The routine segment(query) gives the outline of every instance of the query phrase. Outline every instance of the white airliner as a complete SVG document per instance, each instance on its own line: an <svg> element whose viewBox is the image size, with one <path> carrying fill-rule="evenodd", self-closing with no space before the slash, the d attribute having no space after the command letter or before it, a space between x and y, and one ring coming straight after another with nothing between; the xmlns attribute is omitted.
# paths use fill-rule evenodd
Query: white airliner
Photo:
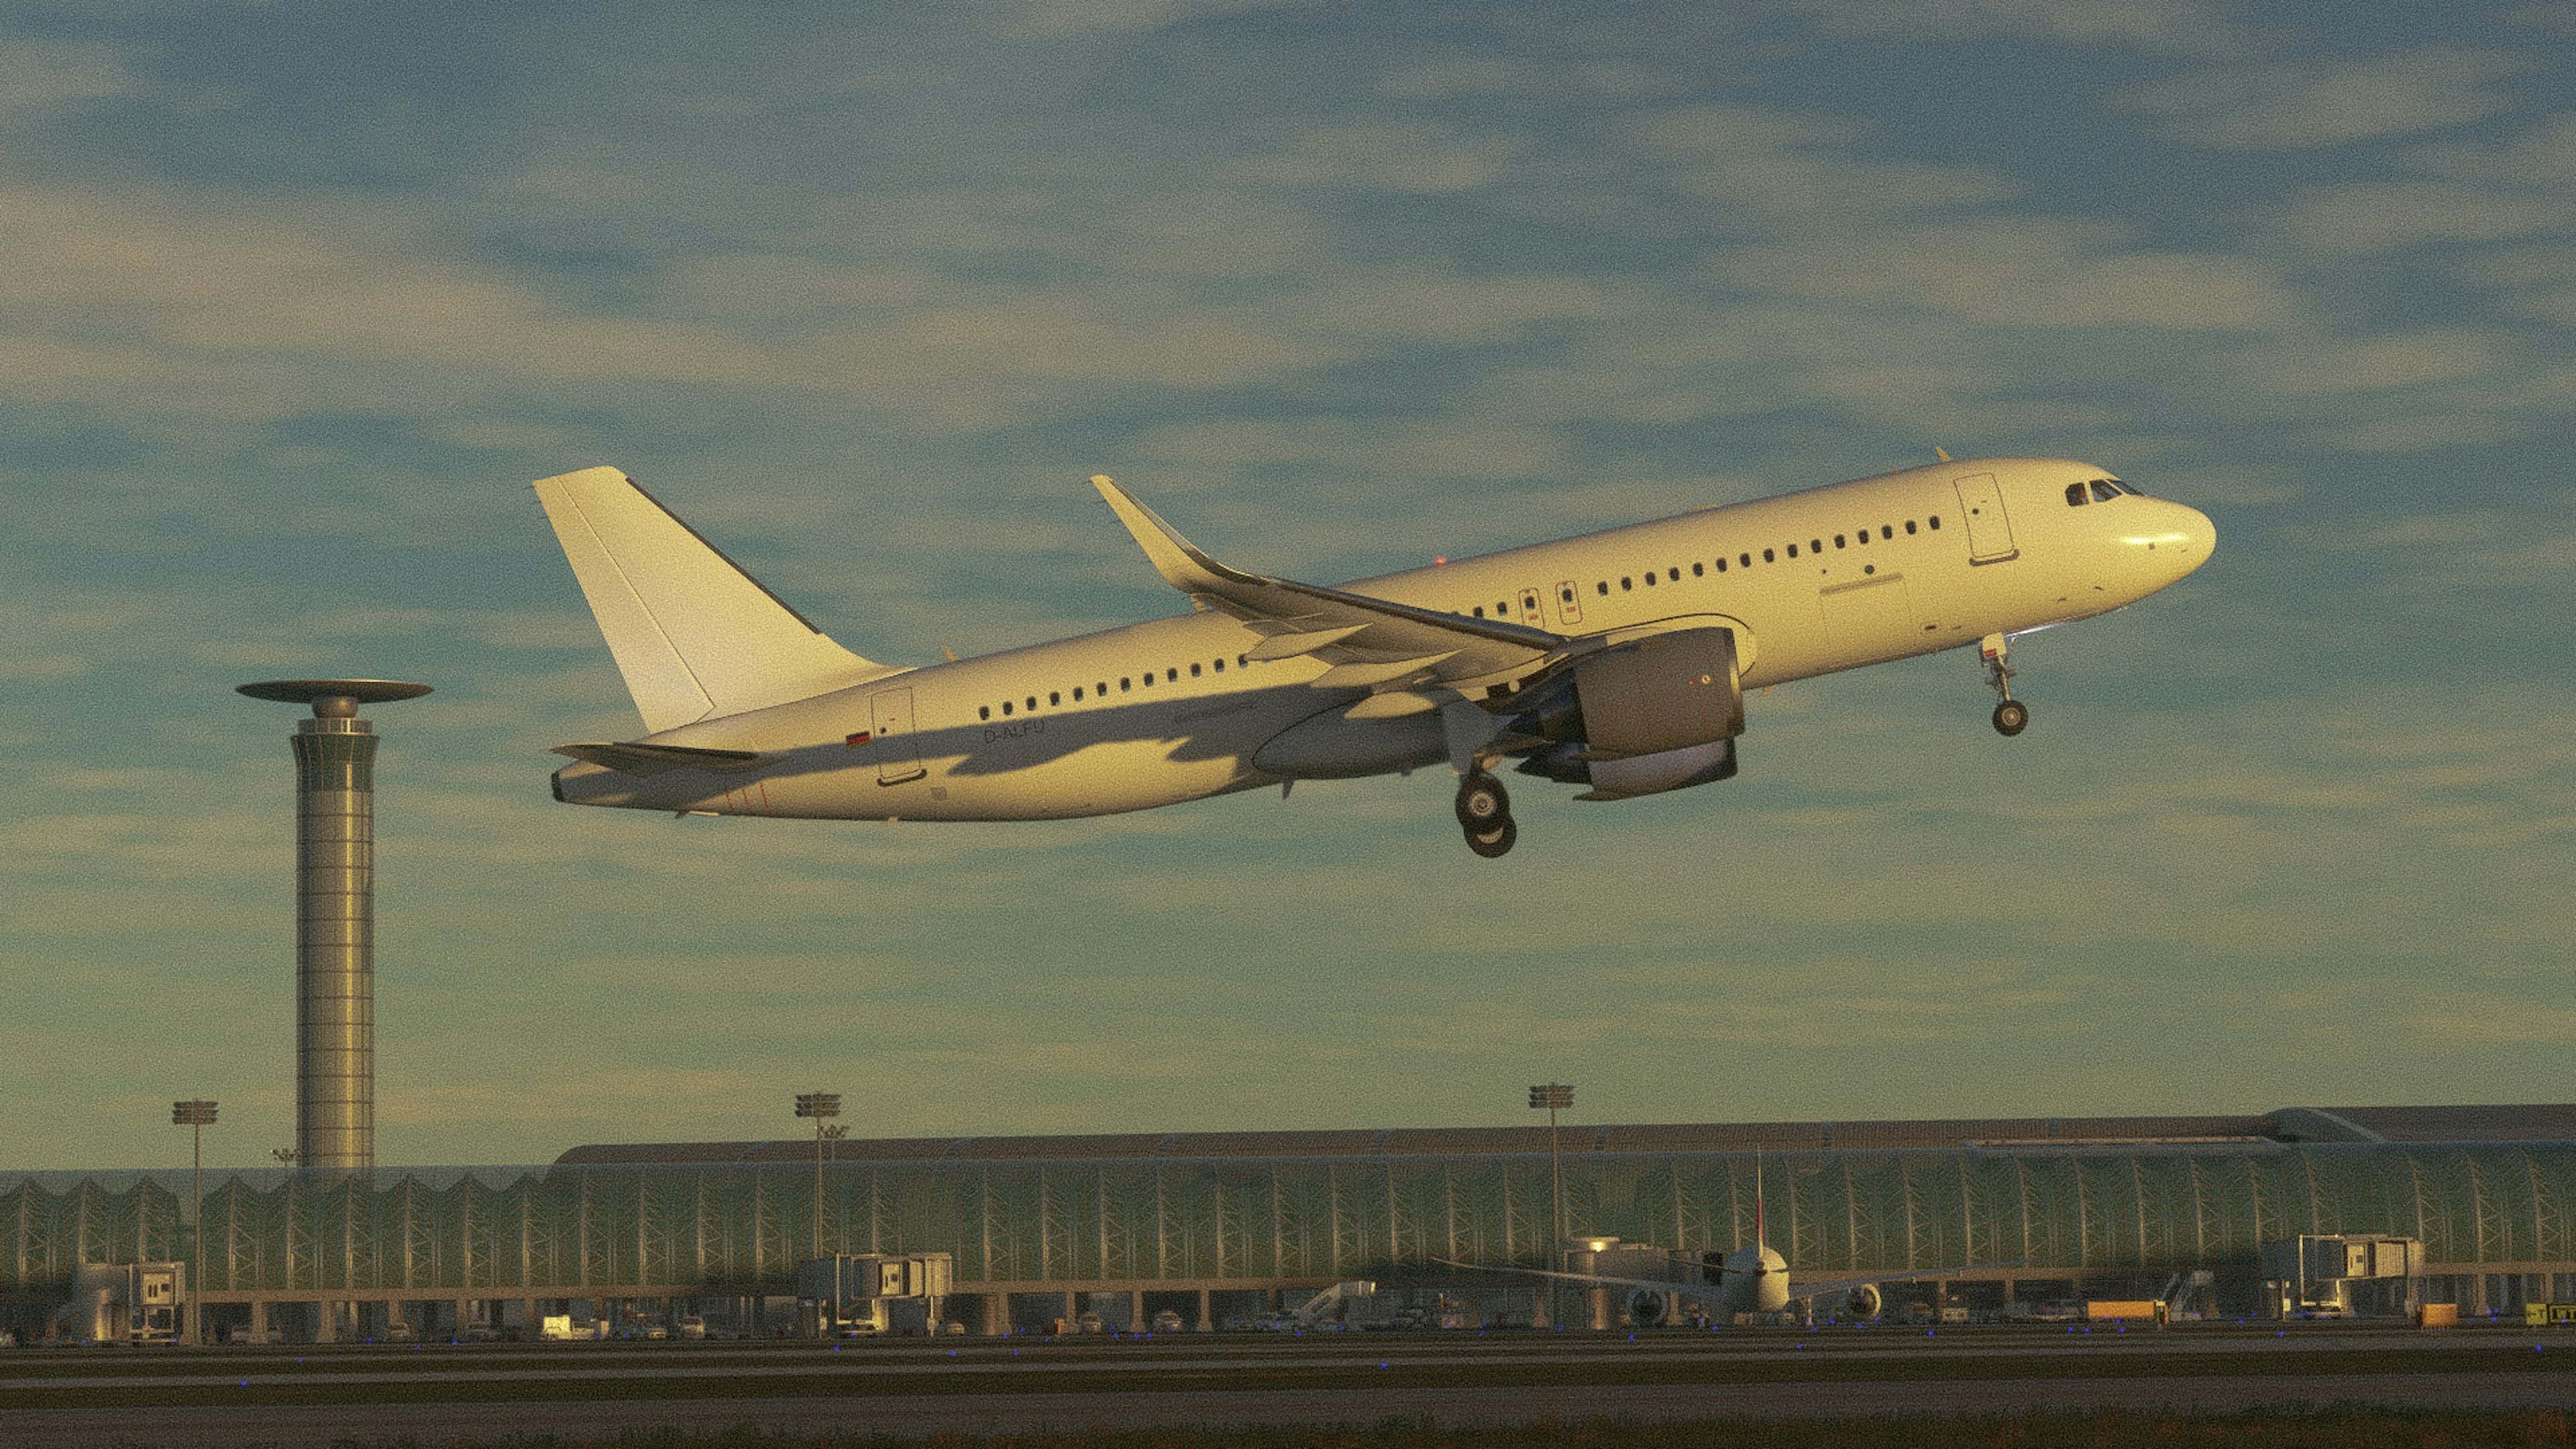
<svg viewBox="0 0 2576 1449"><path fill-rule="evenodd" d="M2019 734L2030 714L2010 693L2010 636L2115 610L2172 584L2210 558L2215 528L2199 511L2145 496L2094 465L2055 459L1984 459L1911 469L1323 588L1218 564L1105 476L1092 481L1157 569L1195 608L1176 616L970 659L913 667L876 664L845 650L612 467L588 468L534 485L644 720L639 739L564 745L552 789L565 802L681 812L835 819L978 821L1070 818L1132 811L1299 780L1401 774L1447 762L1459 778L1454 812L1472 851L1491 858L1511 850L1518 832L1496 767L1587 789L1576 799L1615 802L1732 777L1747 690L1968 645L1980 645L2000 733Z"/></svg>
<svg viewBox="0 0 2576 1449"><path fill-rule="evenodd" d="M1624 1288L1630 1290L1628 1310L1631 1321L1644 1326L1662 1321L1665 1296L1711 1302L1721 1319L1732 1320L1737 1314L1769 1315L1787 1312L1794 1300L1809 1303L1811 1312L1819 1302L1839 1301L1849 1318L1875 1319L1885 1306L1879 1285L1947 1279L1984 1267L2020 1266L2016 1264L1969 1265L1812 1282L1794 1293L1788 1261L1768 1244L1758 1156L1754 1202L1754 1241L1727 1254L1668 1254L1672 1265L1693 1276L1641 1278L1547 1270L1436 1259L1444 1265L1473 1271L1515 1274L1571 1283L1588 1288Z"/></svg>

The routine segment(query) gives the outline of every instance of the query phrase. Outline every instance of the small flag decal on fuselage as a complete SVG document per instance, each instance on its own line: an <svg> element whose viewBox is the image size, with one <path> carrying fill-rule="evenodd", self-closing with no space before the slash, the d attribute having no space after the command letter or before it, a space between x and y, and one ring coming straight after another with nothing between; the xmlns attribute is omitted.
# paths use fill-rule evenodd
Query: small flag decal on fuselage
<svg viewBox="0 0 2576 1449"><path fill-rule="evenodd" d="M857 748L866 745L871 741L872 735L870 731L863 731L846 735L845 740L846 747Z"/></svg>

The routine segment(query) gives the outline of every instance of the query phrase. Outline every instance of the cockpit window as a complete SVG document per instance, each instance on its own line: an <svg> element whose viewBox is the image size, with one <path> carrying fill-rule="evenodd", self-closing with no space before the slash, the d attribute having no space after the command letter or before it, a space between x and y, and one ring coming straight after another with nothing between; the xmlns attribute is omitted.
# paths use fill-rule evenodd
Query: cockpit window
<svg viewBox="0 0 2576 1449"><path fill-rule="evenodd" d="M2070 506L2084 506L2088 501L2085 484L2081 482L2067 484L2065 491L2066 502Z"/></svg>
<svg viewBox="0 0 2576 1449"><path fill-rule="evenodd" d="M2121 495L2122 490L2119 484L2107 479L2092 480L2091 487L2094 498L2099 501L2110 501Z"/></svg>

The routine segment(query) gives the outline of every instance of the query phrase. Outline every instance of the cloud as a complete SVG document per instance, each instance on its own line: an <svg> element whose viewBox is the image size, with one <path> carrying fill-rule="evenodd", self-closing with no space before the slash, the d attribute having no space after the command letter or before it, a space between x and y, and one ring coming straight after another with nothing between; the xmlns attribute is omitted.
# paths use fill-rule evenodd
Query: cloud
<svg viewBox="0 0 2576 1449"><path fill-rule="evenodd" d="M77 655L62 653L0 655L0 680L19 681L63 678L85 672L92 667L90 661Z"/></svg>
<svg viewBox="0 0 2576 1449"><path fill-rule="evenodd" d="M1896 234L1846 234L1793 245L1740 249L1718 262L1719 276L1746 287L1840 303L1917 308L1954 315L1982 326L2023 328L2136 327L2226 331L2273 331L2293 324L2301 311L2272 266L2238 257L2124 249L2118 229L2102 223L2042 218L1991 218L1957 223L1916 225Z"/></svg>
<svg viewBox="0 0 2576 1449"><path fill-rule="evenodd" d="M130 66L131 56L124 48L104 44L11 34L0 37L0 116L23 119L28 113L48 111L80 102L129 95L144 88Z"/></svg>
<svg viewBox="0 0 2576 1449"><path fill-rule="evenodd" d="M1401 193L1453 193L1475 190L1494 180L1511 160L1517 143L1501 135L1476 135L1428 122L1350 122L1310 126L1299 133L1288 148L1235 163L1233 173L1246 182L1294 186L1328 185Z"/></svg>
<svg viewBox="0 0 2576 1449"><path fill-rule="evenodd" d="M1151 30L1207 18L1231 16L1267 10L1311 8L1315 0L988 0L1003 18L1003 30L1006 35L1043 38L1076 36L1088 33Z"/></svg>
<svg viewBox="0 0 2576 1449"><path fill-rule="evenodd" d="M2232 373L2246 385L2279 396L2300 397L2377 391L2480 378L2498 373L2505 365L2498 338L2493 333L2457 328L2438 328L2378 337L2342 339L2312 336L2280 341L2236 353L2231 361Z"/></svg>
<svg viewBox="0 0 2576 1449"><path fill-rule="evenodd" d="M1928 212L2002 200L2018 194L2024 187L2000 172L1985 167L1870 158L1857 153L1872 131L1864 124L1831 115L1738 105L1702 105L1663 109L1623 122L1618 131L1641 153L1665 165L1671 185L1720 207L1721 235L1742 227L1723 225L1725 211L1748 207L1756 220L1773 225L1857 224L1871 218Z"/></svg>
<svg viewBox="0 0 2576 1449"><path fill-rule="evenodd" d="M1563 54L1553 46L1545 59L1480 55L1449 55L1400 66L1379 76L1376 93L1393 101L1422 102L1476 100L1509 103L1548 98L1582 97L1594 101L1640 101L1689 89L1688 80L1669 67L1635 59Z"/></svg>
<svg viewBox="0 0 2576 1449"><path fill-rule="evenodd" d="M1358 423L1339 420L1230 421L1162 426L1137 437L1133 448L1140 457L1184 467L1203 482L1210 472L1233 473L1270 464L1325 462L1385 476L1417 479L1522 477L1557 469L1564 461L1564 439L1553 431L1514 424L1499 418L1464 418L1445 422Z"/></svg>
<svg viewBox="0 0 2576 1449"><path fill-rule="evenodd" d="M2458 180L2492 182L2535 188L2551 188L2576 183L2576 116L2562 115L2529 130L2488 143L2438 143L2413 148L2398 157L2398 164L2409 170Z"/></svg>
<svg viewBox="0 0 2576 1449"><path fill-rule="evenodd" d="M2481 243L2562 230L2576 213L2576 206L2561 196L2520 194L2444 181L2406 180L2349 183L2311 189L2298 196L2284 220L2289 239L2297 246L2321 253L2382 253L2433 243Z"/></svg>
<svg viewBox="0 0 2576 1449"><path fill-rule="evenodd" d="M1775 0L1778 8L1810 16L1826 33L1922 41L1951 41L2040 38L2071 45L2124 47L2152 54L2242 55L2257 40L2239 23L2235 8L2203 0Z"/></svg>
<svg viewBox="0 0 2576 1449"><path fill-rule="evenodd" d="M441 256L383 210L306 208L288 215L257 205L142 191L20 181L0 188L0 243L23 260L0 285L0 395L23 403L106 402L189 415L267 420L329 407L384 406L418 399L425 388L450 399L518 385L649 378L718 384L755 375L758 354L723 337L576 311L494 271Z"/></svg>
<svg viewBox="0 0 2576 1449"><path fill-rule="evenodd" d="M0 396L37 404L110 404L183 415L267 422L312 411L375 407L420 414L542 386L560 396L631 399L642 386L761 393L815 407L858 407L928 432L993 429L1121 387L1205 390L1297 375L1397 346L1492 343L1549 320L1606 316L1622 306L1610 289L1578 278L1464 275L1418 267L1314 268L1305 223L1279 208L1224 198L1150 205L1110 232L1100 260L1117 272L1053 282L961 280L923 263L737 253L683 261L657 280L651 317L613 313L442 251L421 220L387 208L306 207L293 213L163 194L23 183L0 191L0 242L28 261L0 282ZM1201 281L1277 279L1268 294L1205 295Z"/></svg>
<svg viewBox="0 0 2576 1449"><path fill-rule="evenodd" d="M2400 178L2349 181L2296 192L2283 217L2290 243L2313 252L2378 254L2431 244L2478 244L2540 236L2566 237L2576 212L2566 193L2576 182L2576 118L2561 119L2493 141L2442 143L2411 148L2395 158L2394 166L2410 175Z"/></svg>
<svg viewBox="0 0 2576 1449"><path fill-rule="evenodd" d="M2353 60L2280 62L2219 66L2113 91L2112 102L2131 112L2158 118L2165 133L2185 142L2223 150L2301 150L2452 128L2499 114L2514 103L2499 82L2532 69L2530 58L2508 52L2429 47L2419 51Z"/></svg>
<svg viewBox="0 0 2576 1449"><path fill-rule="evenodd" d="M382 991L390 1156L550 1157L568 1140L770 1133L786 1074L878 1075L886 1132L1491 1121L1516 1109L1496 1072L1576 1073L1607 1117L2198 1109L2348 1072L2388 1099L2565 1076L2564 1035L2460 1054L2429 1024L2364 1053L2317 999L2386 1001L2392 1019L2511 1017L2559 972L2576 716L2559 655L2576 534L2549 484L2576 374L2532 322L2576 293L2557 195L2571 182L2567 123L2430 130L2513 89L2510 66L2426 69L2358 123L2409 148L2171 168L2123 189L2065 156L2160 157L2169 114L2084 104L2139 78L2139 55L2252 61L2295 96L2222 95L2212 127L2311 137L2343 59L2292 63L2259 14L2182 4L1816 3L1763 18L1496 11L1433 27L1384 14L1147 3L716 27L684 8L474 31L462 48L330 91L271 11L118 26L160 49L63 52L16 70L0 283L12 767L31 783L0 860L15 996L0 1051L37 1064L9 1147L21 1161L151 1156L155 1119L85 1069L138 1037L173 1043L153 1071L282 1085L291 1065L287 717L223 691L305 666L429 678L441 692L384 720ZM634 717L523 481L600 455L626 463L765 579L868 654L921 660L1182 609L1078 480L1119 472L1230 561L1325 579L1929 460L1934 445L2097 456L2161 494L2299 509L2220 508L2221 558L2167 597L2019 645L2035 731L1999 742L1972 658L1959 653L1786 687L1756 701L1739 780L1610 807L1516 778L1524 838L1503 863L1459 850L1439 769L1081 823L939 827L654 818L550 803L547 745L631 731ZM2199 1041L2205 1072L2049 1076L1999 1039ZM2061 88L2068 132L2035 139L2017 99L2034 74ZM245 86L250 103L184 110L185 75ZM2472 286L2530 315L2485 327ZM565 1087L610 1081L613 1121ZM291 1109L270 1086L247 1142Z"/></svg>

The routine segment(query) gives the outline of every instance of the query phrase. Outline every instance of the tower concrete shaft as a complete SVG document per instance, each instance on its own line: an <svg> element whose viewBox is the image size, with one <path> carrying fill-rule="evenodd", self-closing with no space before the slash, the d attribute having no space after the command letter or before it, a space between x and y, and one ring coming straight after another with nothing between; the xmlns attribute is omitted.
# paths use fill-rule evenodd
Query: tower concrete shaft
<svg viewBox="0 0 2576 1449"><path fill-rule="evenodd" d="M374 1165L374 941L373 768L378 742L368 721L356 716L361 703L407 699L430 693L430 686L382 680L284 680L239 687L253 698L309 703L313 712L290 738L297 776L297 1164L311 1170L369 1169Z"/></svg>
<svg viewBox="0 0 2576 1449"><path fill-rule="evenodd" d="M374 1164L373 821L372 768L378 742L366 719L320 716L301 721L291 743L297 767L297 1147L299 1164L315 1169L370 1168Z"/></svg>

